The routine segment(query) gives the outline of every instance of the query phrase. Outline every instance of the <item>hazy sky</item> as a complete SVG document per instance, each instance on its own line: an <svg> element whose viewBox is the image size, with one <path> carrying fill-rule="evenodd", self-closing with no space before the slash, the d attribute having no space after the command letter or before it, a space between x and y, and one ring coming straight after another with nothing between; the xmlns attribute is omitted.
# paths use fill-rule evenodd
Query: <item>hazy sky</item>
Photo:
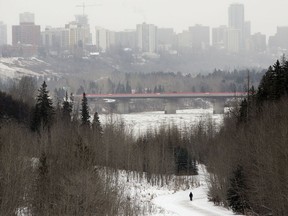
<svg viewBox="0 0 288 216"><path fill-rule="evenodd" d="M243 3L245 6L245 19L251 21L252 33L261 32L270 35L274 35L276 31L277 26L288 26L288 15L287 11L288 5L288 0L214 0L88 0L84 1L88 5L95 5L86 8L85 12L89 17L91 27L100 26L113 30L134 29L137 23L145 22L154 24L160 27L173 27L176 32L180 32L195 24L209 25L210 27L214 27L228 23L228 6L232 3ZM0 21L4 21L8 26L9 36L11 30L10 26L19 23L19 13L26 12L31 12L35 13L35 22L43 28L48 25L55 27L62 27L70 21L74 20L74 14L82 14L82 8L75 6L84 3L79 0L0 0Z"/></svg>

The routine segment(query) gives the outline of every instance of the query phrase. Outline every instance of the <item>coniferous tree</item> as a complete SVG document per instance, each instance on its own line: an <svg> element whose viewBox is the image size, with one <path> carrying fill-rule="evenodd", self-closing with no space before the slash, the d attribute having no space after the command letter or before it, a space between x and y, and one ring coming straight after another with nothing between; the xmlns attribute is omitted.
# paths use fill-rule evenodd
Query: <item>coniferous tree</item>
<svg viewBox="0 0 288 216"><path fill-rule="evenodd" d="M192 159L186 148L184 148L179 146L174 150L175 154L174 158L175 156L176 173L179 174L185 174L190 173L188 174L196 175L198 174L198 170L197 166L196 161Z"/></svg>
<svg viewBox="0 0 288 216"><path fill-rule="evenodd" d="M98 113L96 112L95 112L93 121L92 126L93 129L97 134L102 135L103 130L100 122Z"/></svg>
<svg viewBox="0 0 288 216"><path fill-rule="evenodd" d="M65 97L65 98L62 105L63 106L62 109L62 114L63 120L67 121L71 121L71 117L72 107L73 106L71 101L69 101L67 91Z"/></svg>
<svg viewBox="0 0 288 216"><path fill-rule="evenodd" d="M45 80L42 85L38 91L39 92L37 98L36 104L34 110L32 122L31 126L31 130L40 132L40 128L44 129L48 129L49 132L51 126L53 122L53 116L55 113L52 100L49 96L49 91L46 89L47 87Z"/></svg>
<svg viewBox="0 0 288 216"><path fill-rule="evenodd" d="M85 93L84 91L82 100L81 117L82 125L85 126L89 126L90 124L90 117L89 112L88 101Z"/></svg>
<svg viewBox="0 0 288 216"><path fill-rule="evenodd" d="M243 167L238 165L236 169L233 173L231 178L230 179L230 187L227 192L227 199L229 207L231 207L234 212L244 214L247 209L249 209L249 204L247 196L247 192L248 192L244 174L243 171Z"/></svg>
<svg viewBox="0 0 288 216"><path fill-rule="evenodd" d="M132 90L130 85L128 81L127 80L125 89L126 93L132 93Z"/></svg>

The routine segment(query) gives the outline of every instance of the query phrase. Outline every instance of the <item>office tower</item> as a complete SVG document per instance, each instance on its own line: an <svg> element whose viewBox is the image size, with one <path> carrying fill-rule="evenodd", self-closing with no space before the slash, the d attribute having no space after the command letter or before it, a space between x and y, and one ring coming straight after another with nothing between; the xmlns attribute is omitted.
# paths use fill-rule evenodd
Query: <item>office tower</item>
<svg viewBox="0 0 288 216"><path fill-rule="evenodd" d="M115 32L115 45L120 47L125 48L135 49L136 47L136 31L134 30L124 30L126 31Z"/></svg>
<svg viewBox="0 0 288 216"><path fill-rule="evenodd" d="M68 49L69 47L69 29L61 28L56 28L46 27L44 32L41 33L42 39L42 45L47 48L50 49L59 51L61 49Z"/></svg>
<svg viewBox="0 0 288 216"><path fill-rule="evenodd" d="M240 51L240 49L244 49L245 45L245 30L244 11L244 5L242 4L232 4L229 6L228 13L228 26L230 29L234 29L239 31L240 35L239 41L239 45L234 44L233 46L234 48L238 46ZM238 40L234 40L235 38L236 31L231 31L231 34L230 34L233 38L232 37L230 41L232 41L236 42ZM246 24L247 31L248 29L248 24Z"/></svg>
<svg viewBox="0 0 288 216"><path fill-rule="evenodd" d="M155 26L156 25L143 23L144 24L139 24L138 23L136 32L137 36L137 47L141 52L156 53L157 51L157 27Z"/></svg>
<svg viewBox="0 0 288 216"><path fill-rule="evenodd" d="M281 48L288 49L288 26L278 26L277 29L276 38L276 42L277 46Z"/></svg>
<svg viewBox="0 0 288 216"><path fill-rule="evenodd" d="M158 50L162 50L165 51L170 50L175 43L175 37L176 35L173 29L174 28L158 28L157 32L158 38L157 36L158 41L157 42L158 46Z"/></svg>
<svg viewBox="0 0 288 216"><path fill-rule="evenodd" d="M226 48L225 43L226 45L227 35L227 28L228 30L227 26L220 26L216 28L213 28L212 31L212 46L218 49L224 49Z"/></svg>
<svg viewBox="0 0 288 216"><path fill-rule="evenodd" d="M76 23L80 24L82 26L80 27L84 29L84 43L85 45L89 45L92 44L92 35L90 31L90 26L88 22L88 16L86 15L75 15L75 19Z"/></svg>
<svg viewBox="0 0 288 216"><path fill-rule="evenodd" d="M228 13L228 27L234 29L238 29L242 31L243 31L244 27L244 5L242 4L232 4L229 6Z"/></svg>
<svg viewBox="0 0 288 216"><path fill-rule="evenodd" d="M178 40L178 48L182 49L185 48L191 48L191 35L189 31L188 30L184 30L183 32L178 34L177 36Z"/></svg>
<svg viewBox="0 0 288 216"><path fill-rule="evenodd" d="M0 46L8 44L7 43L7 25L2 22L0 22Z"/></svg>
<svg viewBox="0 0 288 216"><path fill-rule="evenodd" d="M105 29L101 27L95 27L96 33L96 46L98 50L102 52L106 52L111 46L115 44L115 32Z"/></svg>
<svg viewBox="0 0 288 216"><path fill-rule="evenodd" d="M240 48L241 35L241 31L238 29L234 29L228 28L227 31L227 38L225 42L225 46L228 51L231 52L235 53L239 52Z"/></svg>
<svg viewBox="0 0 288 216"><path fill-rule="evenodd" d="M266 35L260 33L256 33L251 36L251 43L252 43L251 47L252 51L259 52L265 52L266 50Z"/></svg>
<svg viewBox="0 0 288 216"><path fill-rule="evenodd" d="M192 27L189 27L189 31L191 35L191 45L193 49L202 50L206 49L209 47L210 43L210 30L208 26L196 25Z"/></svg>
<svg viewBox="0 0 288 216"><path fill-rule="evenodd" d="M23 44L30 45L39 46L41 43L41 41L40 26L34 24L34 14L26 12L21 14L20 15L20 25L13 25L12 28L12 44L15 45Z"/></svg>

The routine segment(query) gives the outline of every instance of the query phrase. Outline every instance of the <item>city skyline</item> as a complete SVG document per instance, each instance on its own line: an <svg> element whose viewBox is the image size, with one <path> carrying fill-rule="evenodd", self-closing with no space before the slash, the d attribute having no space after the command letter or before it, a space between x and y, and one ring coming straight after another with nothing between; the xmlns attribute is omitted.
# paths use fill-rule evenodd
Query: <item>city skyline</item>
<svg viewBox="0 0 288 216"><path fill-rule="evenodd" d="M227 10L230 4L235 3L244 4L245 10L245 20L251 21L251 25L252 33L261 32L268 36L276 34L277 26L288 26L288 15L280 12L288 7L288 3L283 0L275 0L274 3L255 0L253 2L246 0L233 1L229 0L223 0L219 3L215 4L213 0L196 1L192 0L170 0L169 2L162 0L106 0L98 1L84 1L87 7L85 8L85 12L88 16L92 33L95 26L100 26L113 31L120 31L126 29L135 29L137 24L145 22L153 24L159 27L165 27L172 28L178 33L183 31L196 24L202 24L211 28L223 25L228 25L228 14ZM7 24L8 29L8 43L11 43L11 26L19 23L19 14L27 11L35 14L35 23L41 26L42 32L46 26L61 27L73 20L75 15L83 13L82 8L77 6L81 6L83 1L76 0L62 0L57 2L53 0L49 1L39 0L28 0L24 2L20 0L16 0L8 1L0 0L0 20Z"/></svg>

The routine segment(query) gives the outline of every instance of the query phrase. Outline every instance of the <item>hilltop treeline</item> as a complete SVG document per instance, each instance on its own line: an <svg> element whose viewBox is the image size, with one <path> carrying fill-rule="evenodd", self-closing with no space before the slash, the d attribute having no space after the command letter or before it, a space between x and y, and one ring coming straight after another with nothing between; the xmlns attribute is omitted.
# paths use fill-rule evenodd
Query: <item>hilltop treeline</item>
<svg viewBox="0 0 288 216"><path fill-rule="evenodd" d="M189 74L183 74L180 72L176 73L172 72L167 73L165 72L139 73L126 73L114 72L108 77L102 77L96 81L84 81L78 84L75 90L75 92L79 94L84 91L88 93L131 93L132 89L135 93L168 92L236 92L234 91L242 92L247 90L247 78L248 71L244 70L224 71L215 69L212 73L205 75L198 74L197 76L192 76ZM249 71L250 77L250 84L257 86L266 70L257 71L253 70Z"/></svg>
<svg viewBox="0 0 288 216"><path fill-rule="evenodd" d="M287 186L288 178L288 147L287 143L288 137L288 116L287 112L288 106L288 62L284 59L281 63L278 61L267 70L260 83L258 89L251 88L248 97L241 103L239 108L236 108L225 117L223 125L215 135L211 137L211 133L207 130L202 132L202 141L198 144L203 147L201 151L210 174L209 182L210 186L209 195L210 199L216 203L231 207L235 212L256 215L288 215L288 190Z"/></svg>

